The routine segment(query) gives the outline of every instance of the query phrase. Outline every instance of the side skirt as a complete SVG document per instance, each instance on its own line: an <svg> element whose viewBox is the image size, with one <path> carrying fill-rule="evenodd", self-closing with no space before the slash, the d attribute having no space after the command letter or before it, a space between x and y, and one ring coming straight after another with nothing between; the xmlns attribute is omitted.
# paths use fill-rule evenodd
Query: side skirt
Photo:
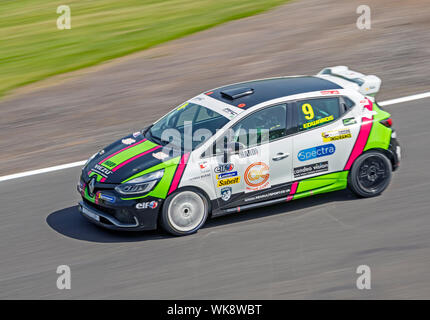
<svg viewBox="0 0 430 320"><path fill-rule="evenodd" d="M237 213L242 211L247 210L268 206L276 204L289 202L293 200L304 198L309 196L331 192L345 189L347 186L347 178L348 171L343 171L345 179L340 179L332 184L311 190L303 192L299 192L293 195L265 201L245 205L227 209L215 210L212 214L213 217L221 216L233 213ZM299 184L300 187L300 181Z"/></svg>

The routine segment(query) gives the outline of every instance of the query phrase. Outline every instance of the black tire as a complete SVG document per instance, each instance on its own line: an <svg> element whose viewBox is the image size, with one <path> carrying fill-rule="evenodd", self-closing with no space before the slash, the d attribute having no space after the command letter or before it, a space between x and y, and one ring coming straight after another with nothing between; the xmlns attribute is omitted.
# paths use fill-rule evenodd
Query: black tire
<svg viewBox="0 0 430 320"><path fill-rule="evenodd" d="M389 159L384 154L374 151L361 154L354 162L349 174L348 181L349 188L356 194L361 197L373 197L381 194L388 186L391 180L392 172L392 165Z"/></svg>
<svg viewBox="0 0 430 320"><path fill-rule="evenodd" d="M187 188L176 192L169 195L165 202L164 202L161 214L161 225L164 230L173 235L178 236L188 235L196 232L203 226L209 215L209 203L207 198L200 192L196 190Z"/></svg>

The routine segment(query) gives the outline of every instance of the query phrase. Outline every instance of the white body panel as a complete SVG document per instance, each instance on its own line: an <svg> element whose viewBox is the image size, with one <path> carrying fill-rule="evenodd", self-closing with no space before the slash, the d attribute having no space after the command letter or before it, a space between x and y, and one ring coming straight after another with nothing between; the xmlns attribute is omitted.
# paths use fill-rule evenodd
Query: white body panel
<svg viewBox="0 0 430 320"><path fill-rule="evenodd" d="M343 170L357 138L360 126L363 102L365 98L350 82L340 79L338 83L345 81L348 89L341 89L325 91L318 91L284 97L264 102L245 110L224 103L204 95L200 95L190 100L219 112L228 107L236 113L233 117L230 113L231 121L201 146L192 152L180 183L179 187L192 186L203 189L211 200L217 199L222 206L222 199L221 189L218 185L217 173L214 172L216 167L223 163L222 156L215 156L207 158L201 158L202 154L211 147L218 138L222 136L224 131L230 128L242 119L251 113L267 106L309 98L347 96L357 105L336 121L307 131L301 132L252 149L258 149L258 154L244 159L237 155L231 155L228 163L234 164L233 172L237 172L238 182L228 185L232 190L233 194L243 192L247 194L252 194L252 190L247 190L245 175L246 169L254 163L261 162L266 164L269 168L269 176L267 189L276 185L309 178L315 176ZM335 146L335 153L301 161L297 156L301 151L319 146L326 147L331 144ZM328 161L328 169L311 174L295 175L293 169ZM352 137L330 141L324 141L322 134L327 133L329 137L335 135L332 131L340 130L348 130ZM278 161L272 159L279 153L287 153L288 157ZM356 124L344 126L343 119L354 118ZM204 164L204 168L199 167Z"/></svg>

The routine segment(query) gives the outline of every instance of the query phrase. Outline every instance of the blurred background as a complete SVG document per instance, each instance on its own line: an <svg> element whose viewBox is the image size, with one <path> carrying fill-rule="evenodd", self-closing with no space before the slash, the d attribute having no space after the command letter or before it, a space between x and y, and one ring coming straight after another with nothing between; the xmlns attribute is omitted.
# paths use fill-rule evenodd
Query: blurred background
<svg viewBox="0 0 430 320"><path fill-rule="evenodd" d="M234 82L275 76L316 73L326 66L345 64L366 74L376 74L384 80L380 98L390 98L421 91L429 85L430 2L425 0L391 1L367 1L371 12L371 30L360 30L356 25L360 15L356 11L361 1L307 0L120 0L86 0L82 1L32 0L14 1L0 1L0 149L8 152L0 154L0 175L85 159L96 149L117 138L147 125L180 103L204 90ZM65 12L57 13L57 8L63 5L70 7L71 29L58 30L57 23Z"/></svg>
<svg viewBox="0 0 430 320"><path fill-rule="evenodd" d="M268 77L313 74L328 66L345 65L364 74L374 74L382 79L382 89L376 98L380 101L430 91L430 0L92 0L0 0L0 176L83 160L113 141L147 126L173 108L201 92L230 83ZM193 236L171 238L159 232L132 234L114 233L98 229L79 216L76 206L79 196L75 190L81 167L0 182L0 299L14 298L219 299L263 299L294 298L321 299L372 298L377 299L430 298L429 192L430 182L428 143L430 136L428 98L386 107L391 114L403 149L404 159L384 195L369 199L358 199L347 190L215 219ZM356 268L364 263L372 268L372 290L359 291L356 287ZM72 290L58 291L56 267L63 264L70 265L72 272ZM357 28L360 4L370 7L370 29ZM56 27L64 12L57 13L58 6L69 6L71 16L70 30Z"/></svg>

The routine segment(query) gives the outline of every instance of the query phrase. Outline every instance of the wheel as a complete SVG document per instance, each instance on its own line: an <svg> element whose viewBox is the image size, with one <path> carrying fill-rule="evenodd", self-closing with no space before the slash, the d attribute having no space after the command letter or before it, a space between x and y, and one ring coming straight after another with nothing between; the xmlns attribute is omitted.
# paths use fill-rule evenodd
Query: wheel
<svg viewBox="0 0 430 320"><path fill-rule="evenodd" d="M392 166L390 161L384 154L377 152L370 152L363 154L356 159L351 169L349 176L349 185L350 189L359 196L364 197L371 197L379 195L386 189L390 182L392 174Z"/></svg>
<svg viewBox="0 0 430 320"><path fill-rule="evenodd" d="M197 231L205 222L208 216L208 201L206 197L198 191L190 190L184 190L173 194L168 197L163 205L161 221L162 223L162 227L168 232L174 235L178 236L191 234Z"/></svg>

